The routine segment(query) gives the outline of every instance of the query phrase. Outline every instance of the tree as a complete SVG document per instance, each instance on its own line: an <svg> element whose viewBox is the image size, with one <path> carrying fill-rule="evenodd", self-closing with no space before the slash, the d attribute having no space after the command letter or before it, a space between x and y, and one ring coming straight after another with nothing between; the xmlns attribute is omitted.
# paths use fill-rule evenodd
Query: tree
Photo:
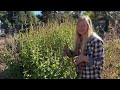
<svg viewBox="0 0 120 90"><path fill-rule="evenodd" d="M6 33L11 32L11 33L18 32L22 27L22 25L24 30L26 27L29 28L30 24L36 24L37 23L37 19L35 15L34 15L32 11L0 11L0 19L3 23L2 28L4 28L6 32Z"/></svg>
<svg viewBox="0 0 120 90"><path fill-rule="evenodd" d="M109 26L109 22L111 18L108 13L110 12L106 11L87 11L83 14L86 15L87 15L92 19L93 25L94 26L96 33L97 31L99 35L103 38L105 34L109 31L108 26Z"/></svg>

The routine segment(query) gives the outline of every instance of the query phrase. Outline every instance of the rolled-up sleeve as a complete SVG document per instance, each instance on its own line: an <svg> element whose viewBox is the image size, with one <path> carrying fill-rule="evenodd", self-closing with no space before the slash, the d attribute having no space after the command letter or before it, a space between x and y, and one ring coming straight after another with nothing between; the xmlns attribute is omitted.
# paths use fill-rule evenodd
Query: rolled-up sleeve
<svg viewBox="0 0 120 90"><path fill-rule="evenodd" d="M88 56L89 60L88 64L91 65L98 66L103 64L104 56L104 46L102 41L101 40L97 40L92 43L90 49L91 47L90 53L89 51L90 55Z"/></svg>

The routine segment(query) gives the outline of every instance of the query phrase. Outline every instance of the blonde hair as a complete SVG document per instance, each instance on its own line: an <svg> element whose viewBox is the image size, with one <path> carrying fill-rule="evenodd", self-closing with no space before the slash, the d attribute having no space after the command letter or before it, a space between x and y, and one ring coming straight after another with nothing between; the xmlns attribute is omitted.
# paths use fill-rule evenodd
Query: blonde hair
<svg viewBox="0 0 120 90"><path fill-rule="evenodd" d="M87 16L82 16L78 19L77 26L81 20L85 20L88 26L87 34L83 37L85 38L81 38L81 37L77 30L76 31L75 44L75 51L77 54L81 51L78 50L81 50L83 52L85 48L85 43L87 42L91 35L93 35L94 31L93 33L93 27L91 19Z"/></svg>

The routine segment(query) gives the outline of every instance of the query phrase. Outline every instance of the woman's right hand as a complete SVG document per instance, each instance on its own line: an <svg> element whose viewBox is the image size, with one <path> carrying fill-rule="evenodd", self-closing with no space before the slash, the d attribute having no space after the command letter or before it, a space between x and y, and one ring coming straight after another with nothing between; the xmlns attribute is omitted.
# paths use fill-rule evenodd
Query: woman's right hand
<svg viewBox="0 0 120 90"><path fill-rule="evenodd" d="M63 50L64 57L65 56L69 56L70 58L71 55L70 50L66 45Z"/></svg>

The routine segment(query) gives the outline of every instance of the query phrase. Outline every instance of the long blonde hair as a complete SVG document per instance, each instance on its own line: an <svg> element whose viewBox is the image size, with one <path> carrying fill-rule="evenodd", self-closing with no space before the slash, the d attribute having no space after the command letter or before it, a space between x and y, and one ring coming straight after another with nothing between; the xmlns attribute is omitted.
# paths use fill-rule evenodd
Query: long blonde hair
<svg viewBox="0 0 120 90"><path fill-rule="evenodd" d="M81 20L85 20L88 26L87 34L84 36L84 38L81 37L77 30L76 31L75 44L75 52L78 54L80 51L80 49L83 53L85 49L85 44L93 33L95 33L93 31L93 27L91 19L87 16L82 16L78 19L77 26Z"/></svg>

